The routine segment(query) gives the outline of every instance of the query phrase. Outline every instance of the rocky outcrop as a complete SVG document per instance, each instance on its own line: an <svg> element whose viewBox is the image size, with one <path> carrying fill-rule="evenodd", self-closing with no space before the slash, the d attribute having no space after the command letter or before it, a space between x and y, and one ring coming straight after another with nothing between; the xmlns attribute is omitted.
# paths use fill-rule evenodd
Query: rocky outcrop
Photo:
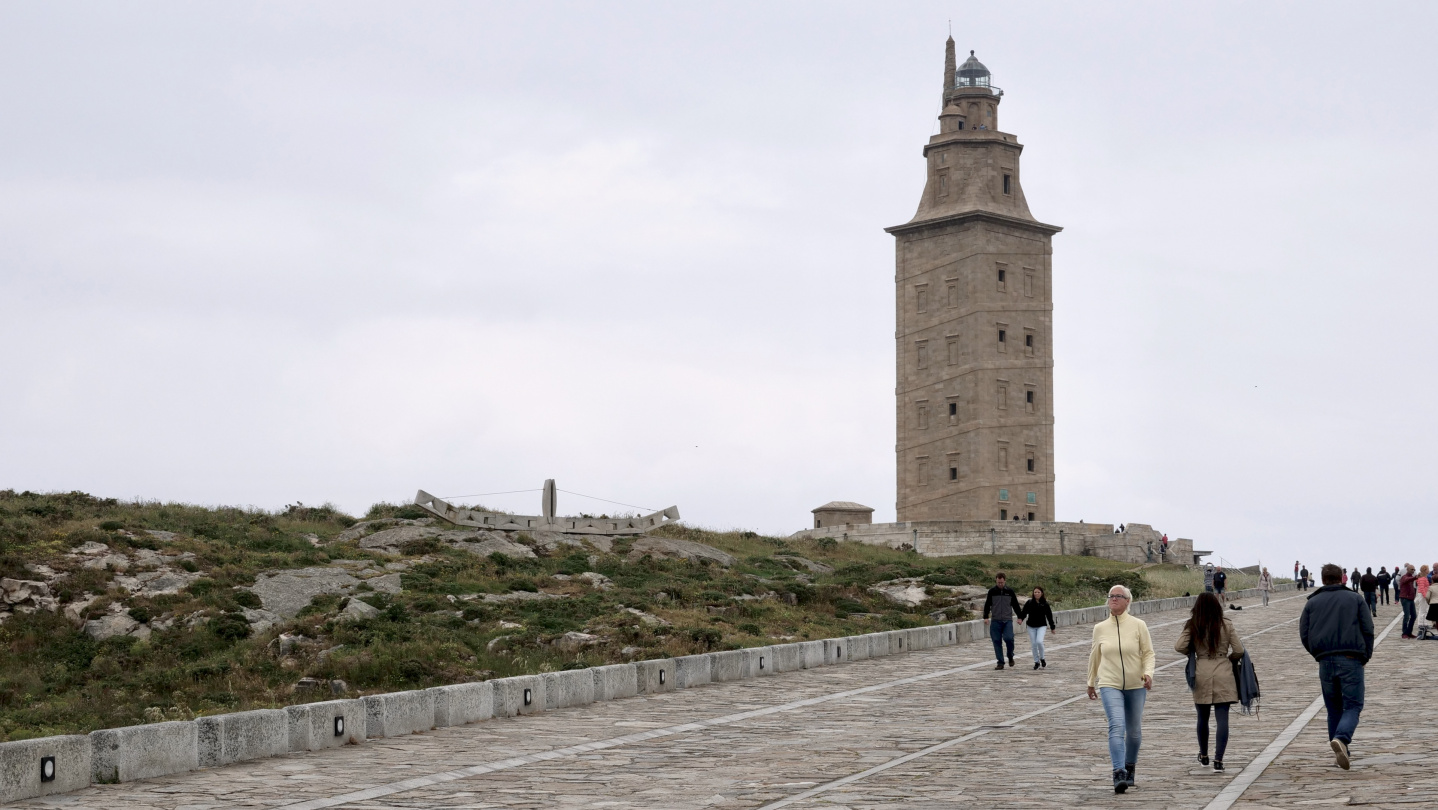
<svg viewBox="0 0 1438 810"><path fill-rule="evenodd" d="M339 615L339 621L352 621L368 619L379 615L380 611L376 608L356 598L350 598L344 608Z"/></svg>
<svg viewBox="0 0 1438 810"><path fill-rule="evenodd" d="M812 573L821 574L826 574L833 573L834 569L830 566L803 558L795 555L776 555L775 559L788 565L796 570L803 569L807 570Z"/></svg>
<svg viewBox="0 0 1438 810"><path fill-rule="evenodd" d="M286 619L293 618L317 596L324 594L348 595L362 581L341 568L329 567L313 567L272 572L260 575L249 589L258 595L265 609Z"/></svg>
<svg viewBox="0 0 1438 810"><path fill-rule="evenodd" d="M737 560L727 553L707 545L686 540L658 537L641 537L633 543L627 559L632 563L646 556L652 556L657 558L680 559L697 562L708 561L716 563L724 567L731 567Z"/></svg>
<svg viewBox="0 0 1438 810"><path fill-rule="evenodd" d="M868 590L883 597L894 604L910 607L915 607L921 604L929 598L921 579L914 578L887 581L870 586Z"/></svg>

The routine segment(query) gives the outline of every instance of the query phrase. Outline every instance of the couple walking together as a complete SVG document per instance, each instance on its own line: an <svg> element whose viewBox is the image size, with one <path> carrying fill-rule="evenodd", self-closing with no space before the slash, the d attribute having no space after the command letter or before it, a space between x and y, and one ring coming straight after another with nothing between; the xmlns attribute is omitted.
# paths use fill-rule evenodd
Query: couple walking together
<svg viewBox="0 0 1438 810"><path fill-rule="evenodd" d="M1035 670L1046 667L1044 642L1046 631L1056 631L1054 615L1042 587L1035 587L1029 600L1021 605L1014 590L1007 586L1005 573L999 572L995 578L996 585L988 591L983 610L983 618L988 627L997 662L996 670L1004 670L1006 645L1008 667L1015 668L1013 624L1015 619L1025 622L1030 641Z"/></svg>

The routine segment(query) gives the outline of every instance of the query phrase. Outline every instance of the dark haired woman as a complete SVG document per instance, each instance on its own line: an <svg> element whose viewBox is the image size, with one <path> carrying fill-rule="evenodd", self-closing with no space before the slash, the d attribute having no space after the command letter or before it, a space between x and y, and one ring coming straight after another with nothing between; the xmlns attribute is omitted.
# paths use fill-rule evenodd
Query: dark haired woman
<svg viewBox="0 0 1438 810"><path fill-rule="evenodd" d="M1024 620L1030 641L1035 670L1046 666L1044 640L1046 632L1051 630L1056 632L1056 625L1051 607L1047 601L1042 587L1034 587L1031 597L1018 611L1019 618Z"/></svg>
<svg viewBox="0 0 1438 810"><path fill-rule="evenodd" d="M1196 669L1193 687L1193 697L1198 716L1197 731L1200 763L1208 765L1209 717L1211 712L1216 718L1216 735L1213 765L1215 771L1224 771L1223 759L1228 739L1229 706L1239 700L1238 689L1231 663L1241 659L1245 650L1231 622L1226 618L1221 603L1212 593L1200 593L1175 646L1177 652L1186 654L1192 652L1196 655Z"/></svg>

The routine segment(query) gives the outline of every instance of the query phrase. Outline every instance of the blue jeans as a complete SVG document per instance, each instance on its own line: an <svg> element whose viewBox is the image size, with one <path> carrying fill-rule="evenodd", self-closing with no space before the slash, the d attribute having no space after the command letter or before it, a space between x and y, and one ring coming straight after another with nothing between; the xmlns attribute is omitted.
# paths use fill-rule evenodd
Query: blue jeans
<svg viewBox="0 0 1438 810"><path fill-rule="evenodd" d="M1339 739L1346 745L1351 742L1364 702L1364 664L1358 659L1346 656L1329 656L1319 661L1319 674L1323 697L1327 711L1329 739Z"/></svg>
<svg viewBox="0 0 1438 810"><path fill-rule="evenodd" d="M1135 763L1141 743L1141 725L1147 690L1143 688L1124 690L1111 687L1102 687L1098 690L1108 723L1108 741L1113 770L1124 768L1130 763Z"/></svg>
<svg viewBox="0 0 1438 810"><path fill-rule="evenodd" d="M1048 628L1046 625L1037 627L1027 626L1027 632L1031 643L1031 647L1033 658L1036 663L1042 661L1045 657L1044 638Z"/></svg>
<svg viewBox="0 0 1438 810"><path fill-rule="evenodd" d="M1377 593L1374 591L1367 591L1363 593L1366 602L1374 617L1376 617L1377 613L1376 609L1377 605Z"/></svg>
<svg viewBox="0 0 1438 810"><path fill-rule="evenodd" d="M1013 624L1012 620L1006 621L992 620L989 627L990 637L993 644L996 657L1000 664L1004 662L1003 645L1007 645L1007 658L1013 658L1014 650L1014 639Z"/></svg>
<svg viewBox="0 0 1438 810"><path fill-rule="evenodd" d="M1415 602L1414 599L1404 598L1400 598L1403 615L1402 632L1402 636L1412 636L1417 617Z"/></svg>

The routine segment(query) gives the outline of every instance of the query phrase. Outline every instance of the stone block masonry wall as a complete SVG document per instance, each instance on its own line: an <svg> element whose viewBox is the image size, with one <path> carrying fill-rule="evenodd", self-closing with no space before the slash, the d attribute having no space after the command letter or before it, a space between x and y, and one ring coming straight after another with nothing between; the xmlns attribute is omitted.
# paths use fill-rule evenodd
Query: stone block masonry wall
<svg viewBox="0 0 1438 810"><path fill-rule="evenodd" d="M130 781L281 754L363 742L367 738L421 732L439 727L540 712L559 707L751 678L945 646L987 642L988 635L980 620L852 636L527 676L293 706L283 710L261 710L206 717L189 722L169 722L0 744L0 804L82 788L94 782ZM1134 602L1129 610L1139 616L1191 607L1196 596ZM1055 621L1062 627L1102 621L1106 606L1056 612ZM1239 591L1233 597L1257 597L1257 590ZM1292 583L1275 589L1292 590Z"/></svg>
<svg viewBox="0 0 1438 810"><path fill-rule="evenodd" d="M1172 540L1168 560L1160 560L1162 533L1145 524L1129 523L1123 533L1115 533L1115 525L1064 522L982 521L911 521L885 524L853 524L800 531L793 536L813 539L822 537L901 549L911 549L924 556L934 557L966 555L1019 554L1038 555L1087 555L1137 564L1166 561L1187 564L1192 563L1192 540Z"/></svg>

